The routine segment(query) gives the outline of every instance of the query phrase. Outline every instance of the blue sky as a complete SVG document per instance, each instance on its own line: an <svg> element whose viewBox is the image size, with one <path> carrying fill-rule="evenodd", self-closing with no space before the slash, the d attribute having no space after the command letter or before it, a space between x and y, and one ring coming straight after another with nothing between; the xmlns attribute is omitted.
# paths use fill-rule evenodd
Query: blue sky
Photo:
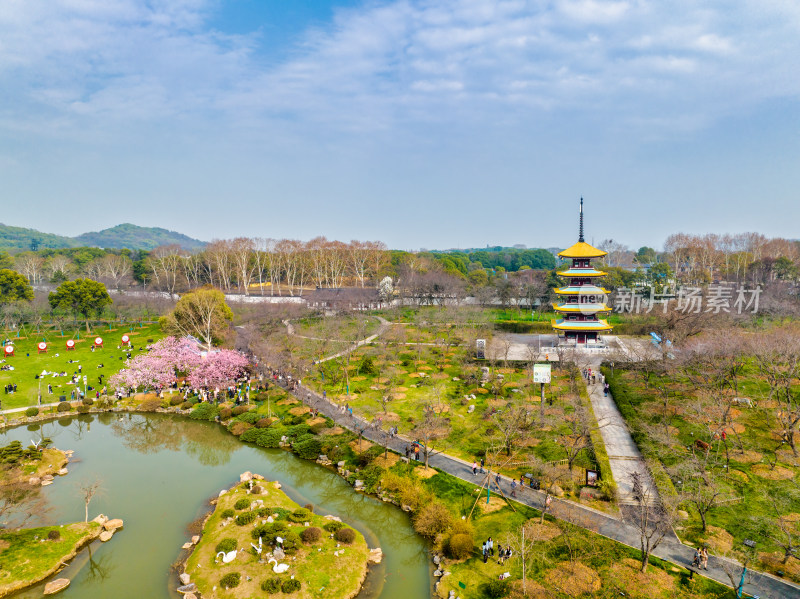
<svg viewBox="0 0 800 599"><path fill-rule="evenodd" d="M575 238L577 199L586 198L587 237L658 246L670 232L759 232L796 239L800 207L800 4L792 0L691 1L611 0L426 0L311 2L273 0L3 0L0 9L0 222L72 235L125 222L170 228L204 239L239 236L358 239L378 239L402 249L495 245L564 246Z"/></svg>

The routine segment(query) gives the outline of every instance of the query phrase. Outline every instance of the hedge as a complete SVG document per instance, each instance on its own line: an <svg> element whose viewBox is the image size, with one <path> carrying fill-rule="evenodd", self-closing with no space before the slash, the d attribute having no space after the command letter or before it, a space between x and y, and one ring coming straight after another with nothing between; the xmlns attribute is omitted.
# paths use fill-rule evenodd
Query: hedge
<svg viewBox="0 0 800 599"><path fill-rule="evenodd" d="M218 408L212 404L204 402L197 405L192 411L189 416L190 418L198 420L206 420L213 421L218 414Z"/></svg>
<svg viewBox="0 0 800 599"><path fill-rule="evenodd" d="M671 479L667 473L657 453L646 441L646 434L638 428L637 407L645 400L640 396L633 394L618 373L611 374L611 369L604 365L600 367L609 386L609 390L615 403L631 430L632 437L640 450L660 495L666 497L677 497L677 492Z"/></svg>
<svg viewBox="0 0 800 599"><path fill-rule="evenodd" d="M592 419L592 424L590 430L590 438L596 463L599 470L601 479L606 481L605 485L607 489L606 494L609 495L608 499L613 500L616 498L618 490L617 482L614 480L606 447L599 428L599 424L585 386L581 385L579 388L579 394L583 403ZM575 376L580 376L577 372Z"/></svg>

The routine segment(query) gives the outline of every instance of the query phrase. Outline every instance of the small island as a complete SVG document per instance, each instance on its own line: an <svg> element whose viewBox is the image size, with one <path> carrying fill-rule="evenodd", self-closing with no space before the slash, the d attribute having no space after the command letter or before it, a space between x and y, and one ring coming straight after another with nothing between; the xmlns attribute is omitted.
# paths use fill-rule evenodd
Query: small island
<svg viewBox="0 0 800 599"><path fill-rule="evenodd" d="M219 496L214 509L205 522L203 531L186 562L179 589L187 599L198 596L205 598L232 599L267 596L274 597L348 599L357 596L366 575L368 561L380 561L379 549L370 551L362 534L333 517L314 515L310 506L301 507L281 492L279 483L265 481L262 476L243 473L239 483Z"/></svg>

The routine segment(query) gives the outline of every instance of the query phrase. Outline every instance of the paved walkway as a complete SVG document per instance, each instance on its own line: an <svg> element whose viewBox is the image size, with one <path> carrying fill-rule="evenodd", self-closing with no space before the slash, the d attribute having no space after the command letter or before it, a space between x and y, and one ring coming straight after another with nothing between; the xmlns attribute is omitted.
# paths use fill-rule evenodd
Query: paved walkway
<svg viewBox="0 0 800 599"><path fill-rule="evenodd" d="M638 473L643 487L644 496L648 498L650 504L656 504L659 498L658 491L640 452L631 435L626 423L610 393L604 396L602 384L587 383L587 389L609 459L613 477L617 484L619 492L618 502L623 505L636 504L633 495L633 473ZM592 362L591 368L599 372L601 359Z"/></svg>
<svg viewBox="0 0 800 599"><path fill-rule="evenodd" d="M565 500L554 498L548 512L556 517L634 548L640 549L640 536L634 526L614 517L594 509ZM365 439L381 445L388 445L389 449L401 455L405 455L405 449L413 440L402 436L389 438L386 432L371 427L367 421L357 416L350 416L337 404L323 398L315 392L299 385L293 393L299 399L322 414L329 417L339 425L357 433L362 433ZM750 582L745 585L745 592L763 598L778 599L794 597L800 598L800 587L767 574L750 572ZM470 463L445 453L438 453L429 457L429 465L468 482L480 484L482 478L473 476ZM675 537L664 540L652 555L687 568L693 559L694 548L681 544ZM516 501L539 510L544 508L545 492L518 488ZM730 581L723 567L723 559L710 555L708 572L704 570L703 575L730 587ZM510 478L501 477L501 486L505 494L510 494Z"/></svg>

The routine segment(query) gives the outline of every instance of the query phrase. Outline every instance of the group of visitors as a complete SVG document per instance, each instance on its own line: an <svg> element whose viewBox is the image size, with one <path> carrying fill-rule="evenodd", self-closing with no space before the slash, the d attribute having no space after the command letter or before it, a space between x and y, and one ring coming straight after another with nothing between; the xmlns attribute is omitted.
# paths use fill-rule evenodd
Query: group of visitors
<svg viewBox="0 0 800 599"><path fill-rule="evenodd" d="M707 545L698 550L695 550L694 557L692 564L692 568L693 567L700 569L708 570L708 565L709 555Z"/></svg>

